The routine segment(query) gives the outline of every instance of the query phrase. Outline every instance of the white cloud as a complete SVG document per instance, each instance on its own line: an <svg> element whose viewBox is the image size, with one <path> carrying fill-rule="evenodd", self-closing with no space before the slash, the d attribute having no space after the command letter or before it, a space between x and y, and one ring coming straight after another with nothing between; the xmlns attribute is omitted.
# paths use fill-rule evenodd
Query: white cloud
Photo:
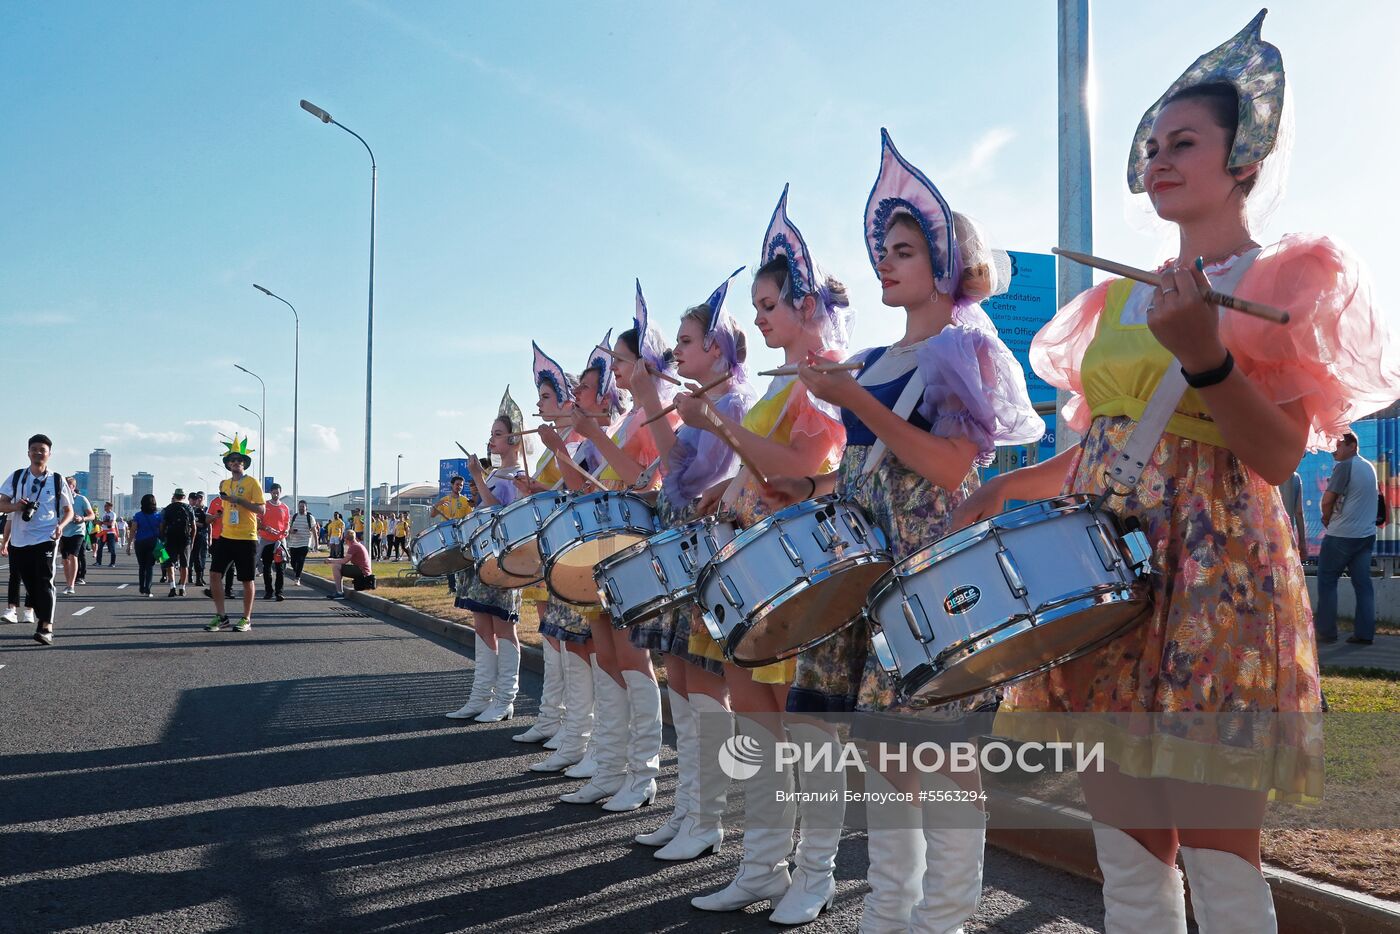
<svg viewBox="0 0 1400 934"><path fill-rule="evenodd" d="M341 444L336 428L314 423L309 426L311 438L315 447L333 453L338 453L341 449Z"/></svg>
<svg viewBox="0 0 1400 934"><path fill-rule="evenodd" d="M36 327L73 324L75 320L74 316L66 312L50 310L39 311L13 312L0 316L0 323L15 326L31 326Z"/></svg>
<svg viewBox="0 0 1400 934"><path fill-rule="evenodd" d="M1015 139L1016 135L1015 131L1009 127L1001 126L992 128L982 135L974 144L966 159L967 167L974 172L988 165L998 152Z"/></svg>
<svg viewBox="0 0 1400 934"><path fill-rule="evenodd" d="M175 444L190 441L190 434L176 431L145 431L135 424L128 422L108 422L103 425L110 432L101 436L101 441L106 444L130 440L152 442L162 444Z"/></svg>

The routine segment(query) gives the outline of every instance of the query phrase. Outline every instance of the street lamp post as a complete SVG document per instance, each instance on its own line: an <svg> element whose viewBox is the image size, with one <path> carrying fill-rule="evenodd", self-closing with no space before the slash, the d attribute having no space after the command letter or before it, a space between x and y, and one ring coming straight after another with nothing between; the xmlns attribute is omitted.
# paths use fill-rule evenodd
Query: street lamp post
<svg viewBox="0 0 1400 934"><path fill-rule="evenodd" d="M356 138L365 148L371 160L371 204L367 330L366 369L365 432L364 472L363 478L365 505L368 512L371 500L372 398L372 355L374 304L374 273L377 188L377 164L373 153L367 142L355 132L334 120L328 112L303 99L300 103L301 108L326 124L334 124Z"/></svg>
<svg viewBox="0 0 1400 934"><path fill-rule="evenodd" d="M299 392L299 316L294 306L285 299L258 284L254 283L254 288L286 304L291 310L294 316L294 411L292 500L294 507L298 500L298 442L299 438L298 427Z"/></svg>
<svg viewBox="0 0 1400 934"><path fill-rule="evenodd" d="M259 457L259 486L263 483L266 477L265 468L266 441L265 432L266 392L265 383L261 377L241 365L234 363L237 369L257 379L262 389L262 402L261 406L262 414L259 418L260 424ZM243 408L251 413L251 410L239 405Z"/></svg>
<svg viewBox="0 0 1400 934"><path fill-rule="evenodd" d="M397 496L401 487L401 462L404 455L398 453L396 461L396 479L395 490L393 495Z"/></svg>

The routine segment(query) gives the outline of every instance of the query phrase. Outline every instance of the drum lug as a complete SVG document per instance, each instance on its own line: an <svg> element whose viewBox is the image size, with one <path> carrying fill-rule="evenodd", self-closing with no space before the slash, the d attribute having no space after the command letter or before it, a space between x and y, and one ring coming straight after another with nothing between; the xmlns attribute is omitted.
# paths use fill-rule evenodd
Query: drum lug
<svg viewBox="0 0 1400 934"><path fill-rule="evenodd" d="M1152 547L1145 534L1139 529L1124 535L1122 540L1132 561L1131 567L1136 572L1141 573L1145 572L1149 565L1152 557Z"/></svg>
<svg viewBox="0 0 1400 934"><path fill-rule="evenodd" d="M657 578L663 587L669 587L669 582L665 571L658 557L654 553L651 557L651 565Z"/></svg>
<svg viewBox="0 0 1400 934"><path fill-rule="evenodd" d="M630 524L631 520L630 508L626 497L618 499L619 508L623 521Z"/></svg>
<svg viewBox="0 0 1400 934"><path fill-rule="evenodd" d="M889 647L886 636L879 624L873 621L868 621L871 644L880 665L888 673L896 676L900 674L898 665Z"/></svg>
<svg viewBox="0 0 1400 934"><path fill-rule="evenodd" d="M579 535L584 534L584 527L581 519L577 512L571 512L570 517Z"/></svg>
<svg viewBox="0 0 1400 934"><path fill-rule="evenodd" d="M903 613L912 635L919 643L927 643L933 640L934 635L926 613L917 594L913 595L905 593L901 596Z"/></svg>
<svg viewBox="0 0 1400 934"><path fill-rule="evenodd" d="M804 567L804 562L800 553L788 535L784 532L779 534L779 543L793 564L797 567Z"/></svg>
<svg viewBox="0 0 1400 934"><path fill-rule="evenodd" d="M682 543L679 558L688 574L694 577L697 570L697 563L691 551L690 546L686 543Z"/></svg>
<svg viewBox="0 0 1400 934"><path fill-rule="evenodd" d="M603 598L604 608L609 609L613 606L618 605L621 601L621 597L616 588L613 579L610 577L605 580L604 587L600 589L600 596Z"/></svg>
<svg viewBox="0 0 1400 934"><path fill-rule="evenodd" d="M847 544L839 535L830 517L826 517L817 521L817 526L825 540L818 540L819 546L825 551L834 551Z"/></svg>
<svg viewBox="0 0 1400 934"><path fill-rule="evenodd" d="M867 534L866 528L856 512L852 511L845 512L844 517L845 521L853 536L859 541L865 541Z"/></svg>
<svg viewBox="0 0 1400 934"><path fill-rule="evenodd" d="M732 605L737 609L742 609L744 605L743 601L738 595L729 577L721 574L718 581L721 590L728 601Z"/></svg>
<svg viewBox="0 0 1400 934"><path fill-rule="evenodd" d="M1094 548L1106 570L1114 571L1119 563L1119 557L1106 531L1100 522L1094 521L1093 525L1086 528Z"/></svg>
<svg viewBox="0 0 1400 934"><path fill-rule="evenodd" d="M1002 548L997 551L997 559L1003 574L1014 596L1019 598L1027 595L1028 591L1014 559L1008 550Z"/></svg>
<svg viewBox="0 0 1400 934"><path fill-rule="evenodd" d="M595 518L600 525L605 524L608 518L607 502L605 498L599 498L594 504ZM580 525L580 532L583 530Z"/></svg>

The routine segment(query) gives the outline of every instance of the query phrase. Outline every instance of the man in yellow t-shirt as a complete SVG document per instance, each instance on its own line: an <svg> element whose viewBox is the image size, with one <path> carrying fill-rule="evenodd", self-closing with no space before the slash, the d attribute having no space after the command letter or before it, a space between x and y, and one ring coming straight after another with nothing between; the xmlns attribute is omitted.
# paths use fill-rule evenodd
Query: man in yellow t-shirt
<svg viewBox="0 0 1400 934"><path fill-rule="evenodd" d="M362 510L356 509L352 511L351 524L352 530L356 532L361 541L363 541L365 528L365 522Z"/></svg>
<svg viewBox="0 0 1400 934"><path fill-rule="evenodd" d="M265 510L263 491L255 480L243 473L252 463L245 438L240 442L236 435L222 461L232 476L219 484L222 508L220 537L215 540L211 553L210 593L217 612L205 631L233 630L246 633L251 627L251 617L255 591L255 563L258 545L258 520ZM225 609L224 575L233 571L243 586L243 615L237 623L231 623Z"/></svg>
<svg viewBox="0 0 1400 934"><path fill-rule="evenodd" d="M470 500L462 494L465 481L460 475L453 475L450 479L450 483L452 492L438 501L433 508L433 514L445 520L455 520L464 518L472 512L473 507ZM448 581L449 591L456 593L456 574L448 574Z"/></svg>

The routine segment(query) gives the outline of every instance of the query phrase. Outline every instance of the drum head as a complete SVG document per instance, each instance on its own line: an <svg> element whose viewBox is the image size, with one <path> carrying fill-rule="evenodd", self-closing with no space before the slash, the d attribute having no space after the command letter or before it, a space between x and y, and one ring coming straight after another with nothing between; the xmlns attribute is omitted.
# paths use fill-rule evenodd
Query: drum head
<svg viewBox="0 0 1400 934"><path fill-rule="evenodd" d="M577 605L595 605L599 603L598 585L594 577L594 566L603 560L644 540L649 536L630 534L618 534L587 541L576 541L554 556L546 570L546 581L549 589L561 599Z"/></svg>
<svg viewBox="0 0 1400 934"><path fill-rule="evenodd" d="M454 573L466 569L470 564L469 560L464 557L459 549L447 548L424 559L419 566L419 573L424 576L433 577Z"/></svg>
<svg viewBox="0 0 1400 934"><path fill-rule="evenodd" d="M543 571L537 539L531 539L501 556L499 563L508 575L523 578L527 577L536 582L541 578Z"/></svg>
<svg viewBox="0 0 1400 934"><path fill-rule="evenodd" d="M858 565L797 588L771 605L768 610L751 622L733 650L732 661L745 667L757 667L790 657L842 631L860 616L871 586L892 566L888 559Z"/></svg>
<svg viewBox="0 0 1400 934"><path fill-rule="evenodd" d="M1092 651L1146 619L1151 605L1144 593L1114 595L1077 601L1049 614L1043 614L1039 622L1027 619L1017 621L1000 630L948 651L931 667L931 676L913 692L924 703L943 703L1046 670Z"/></svg>

